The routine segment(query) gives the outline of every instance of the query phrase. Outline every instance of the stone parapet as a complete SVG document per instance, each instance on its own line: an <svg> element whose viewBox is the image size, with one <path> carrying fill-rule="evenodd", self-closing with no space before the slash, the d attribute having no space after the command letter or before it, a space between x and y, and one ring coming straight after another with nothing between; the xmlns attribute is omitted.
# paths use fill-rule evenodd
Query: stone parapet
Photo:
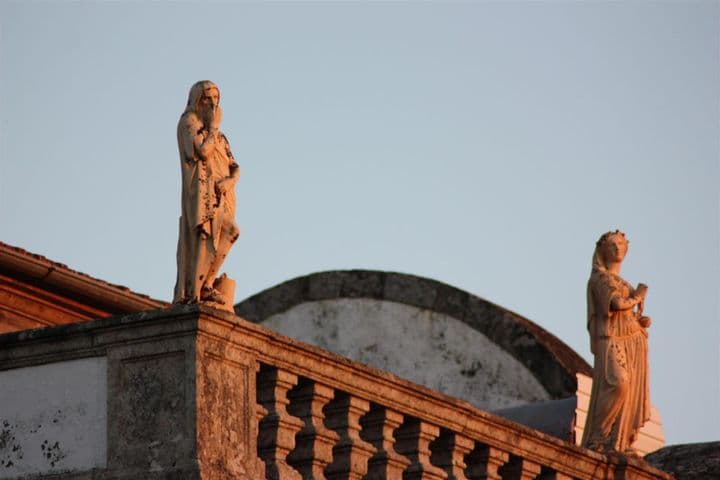
<svg viewBox="0 0 720 480"><path fill-rule="evenodd" d="M406 479L562 478L567 479L672 479L638 458L606 457L480 410L466 403L287 337L224 312L193 306L111 317L78 324L0 335L0 384L11 377L15 388L0 395L0 478L124 479L128 478L229 479L343 478ZM102 366L105 377L97 382L108 390L94 400L69 394L60 387L34 384L36 369L52 365L56 372L72 373L82 359L101 359L90 366ZM52 411L26 416L18 405L33 403L33 396L42 395ZM62 439L46 434L55 419L63 428ZM96 444L97 455L83 456L82 445ZM44 453L52 446L54 463ZM106 438L106 445L92 440Z"/></svg>

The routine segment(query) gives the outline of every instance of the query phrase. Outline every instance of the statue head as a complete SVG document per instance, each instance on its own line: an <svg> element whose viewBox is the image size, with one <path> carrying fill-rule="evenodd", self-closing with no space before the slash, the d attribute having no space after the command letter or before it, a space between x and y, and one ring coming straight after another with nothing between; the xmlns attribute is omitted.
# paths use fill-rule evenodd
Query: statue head
<svg viewBox="0 0 720 480"><path fill-rule="evenodd" d="M204 124L209 126L214 123L219 123L220 109L219 105L220 93L216 84L208 80L205 80L197 82L191 87L185 112L194 112L203 120Z"/></svg>
<svg viewBox="0 0 720 480"><path fill-rule="evenodd" d="M627 252L629 242L626 238L624 233L618 230L614 230L603 234L597 242L593 256L593 261L592 266L593 270L606 270L609 264L622 262Z"/></svg>

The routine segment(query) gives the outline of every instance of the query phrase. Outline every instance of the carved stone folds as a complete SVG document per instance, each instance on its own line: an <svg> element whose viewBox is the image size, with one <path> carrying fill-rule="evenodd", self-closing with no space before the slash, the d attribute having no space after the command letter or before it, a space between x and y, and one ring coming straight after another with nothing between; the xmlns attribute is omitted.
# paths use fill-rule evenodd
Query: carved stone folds
<svg viewBox="0 0 720 480"><path fill-rule="evenodd" d="M362 418L361 423L362 427L361 436L375 447L377 451L369 461L366 480L400 479L405 468L411 464L410 460L394 451L395 439L393 433L402 423L404 418L402 414L376 404L373 404L369 413Z"/></svg>
<svg viewBox="0 0 720 480"><path fill-rule="evenodd" d="M361 480L368 471L368 460L377 452L374 446L360 438L359 433L361 429L360 418L370 410L370 403L366 400L355 397L343 392L337 392L334 400L328 404L325 410L327 426L339 434L340 439L333 449L333 462L324 470L328 480Z"/></svg>
<svg viewBox="0 0 720 480"><path fill-rule="evenodd" d="M307 480L325 480L324 468L332 462L333 456L332 450L339 437L337 433L325 427L323 408L334 396L333 389L302 377L298 386L289 393L291 403L287 410L304 421L304 426L296 436L296 447L287 458L288 463L301 473L302 477Z"/></svg>

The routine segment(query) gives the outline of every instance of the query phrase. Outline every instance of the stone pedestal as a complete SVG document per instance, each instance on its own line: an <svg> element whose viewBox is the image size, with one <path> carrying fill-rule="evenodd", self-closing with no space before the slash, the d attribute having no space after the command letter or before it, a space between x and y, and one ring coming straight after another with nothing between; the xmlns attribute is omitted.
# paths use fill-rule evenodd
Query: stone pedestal
<svg viewBox="0 0 720 480"><path fill-rule="evenodd" d="M207 306L217 309L226 311L234 314L234 295L236 284L236 282L225 274L223 274L214 281L213 288L219 292L221 302L208 302L210 301L202 302Z"/></svg>
<svg viewBox="0 0 720 480"><path fill-rule="evenodd" d="M13 430L15 454L0 471L0 479L31 475L41 478L61 478L145 479L176 478L211 480L264 478L264 466L256 455L257 424L255 412L256 361L221 338L202 332L201 323L213 317L203 316L197 306L179 306L172 309L0 336L0 385L13 381L14 391L4 391L0 397L0 404L18 406L13 415L4 415L10 408L0 408L0 425L6 422ZM56 387L51 377L78 376L78 372L90 372L95 377L91 383L106 390L74 395L66 390L69 379ZM232 328L219 321L215 327ZM40 412L30 409L31 405L41 406ZM49 378L46 372L56 372Z"/></svg>

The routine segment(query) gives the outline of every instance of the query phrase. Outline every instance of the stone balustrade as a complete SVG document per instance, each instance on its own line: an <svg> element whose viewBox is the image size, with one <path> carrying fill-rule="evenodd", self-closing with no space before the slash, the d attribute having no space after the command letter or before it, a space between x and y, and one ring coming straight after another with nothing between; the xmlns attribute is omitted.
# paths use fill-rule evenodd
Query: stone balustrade
<svg viewBox="0 0 720 480"><path fill-rule="evenodd" d="M672 479L639 459L601 455L490 414L461 401L290 338L226 313L197 307L178 308L117 317L79 324L0 336L0 375L25 367L88 357L107 357L107 451L105 463L75 467L77 471L62 478L180 478L221 479L435 480ZM58 474L57 466L33 471L36 476Z"/></svg>

